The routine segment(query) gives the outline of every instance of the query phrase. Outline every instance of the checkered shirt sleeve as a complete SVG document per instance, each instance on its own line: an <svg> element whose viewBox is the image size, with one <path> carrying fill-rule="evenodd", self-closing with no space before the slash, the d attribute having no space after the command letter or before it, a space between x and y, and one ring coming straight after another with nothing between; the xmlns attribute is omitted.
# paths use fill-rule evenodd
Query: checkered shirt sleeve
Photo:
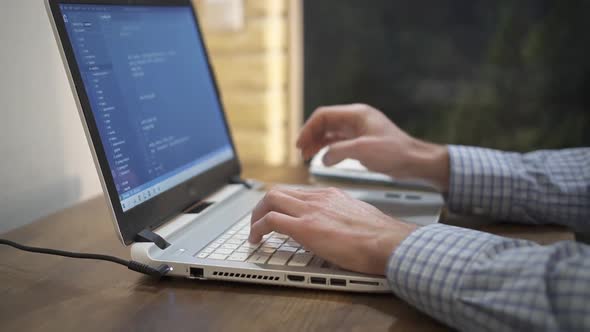
<svg viewBox="0 0 590 332"><path fill-rule="evenodd" d="M387 276L393 292L405 301L438 320L462 331L590 331L590 247L571 241L565 241L549 246L541 246L528 241L510 239L472 230L440 224L435 224L417 229L393 252L388 265Z"/></svg>
<svg viewBox="0 0 590 332"><path fill-rule="evenodd" d="M450 161L451 169L448 202L450 210L459 213L488 215L497 219L534 224L552 223L566 225L579 232L590 232L590 148L581 148L552 151L538 151L526 154L514 153L480 148L460 146L449 146Z"/></svg>
<svg viewBox="0 0 590 332"><path fill-rule="evenodd" d="M510 239L476 231L440 224L433 224L414 231L391 255L386 273L393 292L412 305L442 322L463 331L586 331L590 330L590 247L571 241L566 241L547 246L541 246L529 241ZM581 230L589 230L590 149L575 149L551 152L543 151L523 155L484 149L452 146L450 150L451 158L451 182L448 200L452 210L466 213L487 214L496 218L531 223L559 223Z"/></svg>

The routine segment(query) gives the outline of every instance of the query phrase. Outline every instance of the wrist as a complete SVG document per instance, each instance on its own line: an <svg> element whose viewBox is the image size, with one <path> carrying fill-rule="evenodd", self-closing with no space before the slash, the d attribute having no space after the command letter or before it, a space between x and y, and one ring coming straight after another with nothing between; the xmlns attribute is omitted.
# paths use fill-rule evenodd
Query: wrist
<svg viewBox="0 0 590 332"><path fill-rule="evenodd" d="M375 257L374 266L367 272L375 274L384 274L386 270L388 261L391 255L404 240L419 227L416 225L403 222L393 219L388 226L386 230L382 230L379 234L375 236L375 254L371 257Z"/></svg>
<svg viewBox="0 0 590 332"><path fill-rule="evenodd" d="M414 151L412 158L417 177L424 179L430 182L443 192L448 192L450 172L450 161L448 147L444 145L435 144L423 141L416 141Z"/></svg>

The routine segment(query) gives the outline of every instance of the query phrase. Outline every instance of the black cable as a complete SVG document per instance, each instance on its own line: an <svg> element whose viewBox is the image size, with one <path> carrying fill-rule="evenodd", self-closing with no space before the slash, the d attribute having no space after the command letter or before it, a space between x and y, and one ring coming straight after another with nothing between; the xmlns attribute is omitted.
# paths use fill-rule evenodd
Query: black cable
<svg viewBox="0 0 590 332"><path fill-rule="evenodd" d="M107 261L125 266L129 269L144 274L159 278L168 273L172 269L167 265L161 265L156 269L145 264L134 261L129 261L116 257L102 254L82 253L72 252L54 249L35 247L28 246L4 239L0 239L0 245L6 245L21 250L29 252L67 257L72 258L85 259L100 260Z"/></svg>
<svg viewBox="0 0 590 332"><path fill-rule="evenodd" d="M252 189L252 184L238 176L235 176L230 178L230 184L240 184L244 186L244 187L248 189Z"/></svg>
<svg viewBox="0 0 590 332"><path fill-rule="evenodd" d="M128 261L117 257L99 254L82 253L78 253L65 251L54 249L43 248L26 246L15 242L3 239L0 239L0 244L8 245L17 249L30 252L68 257L73 258L86 259L103 260L108 261L122 265L126 266L128 265Z"/></svg>

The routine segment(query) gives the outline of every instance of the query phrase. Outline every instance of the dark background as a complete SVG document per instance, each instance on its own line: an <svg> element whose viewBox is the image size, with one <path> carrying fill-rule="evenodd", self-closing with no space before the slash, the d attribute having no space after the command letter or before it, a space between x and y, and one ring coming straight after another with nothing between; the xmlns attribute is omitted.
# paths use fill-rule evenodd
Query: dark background
<svg viewBox="0 0 590 332"><path fill-rule="evenodd" d="M369 1L347 0L308 0L304 2L305 102L306 117L319 105L364 102L382 110L401 127L416 136L442 143L466 144L521 151L543 148L557 148L590 145L590 1L440 0L373 0Z"/></svg>

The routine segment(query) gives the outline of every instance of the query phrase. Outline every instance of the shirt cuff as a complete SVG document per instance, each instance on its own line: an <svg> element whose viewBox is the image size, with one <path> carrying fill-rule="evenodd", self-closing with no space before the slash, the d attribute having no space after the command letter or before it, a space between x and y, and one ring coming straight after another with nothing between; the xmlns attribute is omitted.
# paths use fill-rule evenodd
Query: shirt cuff
<svg viewBox="0 0 590 332"><path fill-rule="evenodd" d="M455 326L454 317L454 307L457 301L456 297L460 286L462 276L481 249L495 241L502 242L504 238L477 231L441 224L432 224L418 229L402 242L390 257L386 273L392 290L399 297L420 310L437 319L451 326Z"/></svg>
<svg viewBox="0 0 590 332"><path fill-rule="evenodd" d="M526 199L526 190L519 181L514 181L521 164L521 154L475 147L449 145L450 167L450 179L448 197L448 204L450 211L463 214L487 215L499 219L508 219L516 213L515 209L519 209L519 203Z"/></svg>

